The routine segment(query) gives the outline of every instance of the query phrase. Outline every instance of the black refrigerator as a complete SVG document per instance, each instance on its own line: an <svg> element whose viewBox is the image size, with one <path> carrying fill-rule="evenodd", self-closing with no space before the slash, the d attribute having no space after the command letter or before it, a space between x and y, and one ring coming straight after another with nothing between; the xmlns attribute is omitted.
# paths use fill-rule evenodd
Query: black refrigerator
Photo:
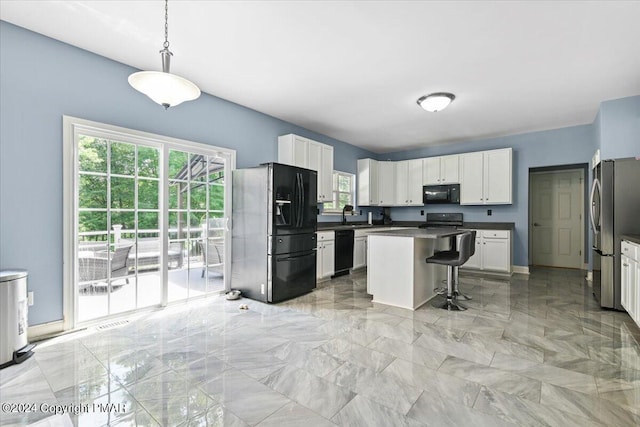
<svg viewBox="0 0 640 427"><path fill-rule="evenodd" d="M621 234L640 234L640 191L637 187L640 183L640 160L633 158L625 159L605 160L596 165L593 170L593 181L590 194L590 202L591 206L590 219L592 233L593 251L593 292L601 307L624 310L621 304Z"/></svg>
<svg viewBox="0 0 640 427"><path fill-rule="evenodd" d="M240 169L233 171L232 192L232 239L231 288L240 290L244 296L260 301L274 303L302 295L314 289L316 285L316 238L317 214L317 171L275 163L267 163L254 168Z"/></svg>

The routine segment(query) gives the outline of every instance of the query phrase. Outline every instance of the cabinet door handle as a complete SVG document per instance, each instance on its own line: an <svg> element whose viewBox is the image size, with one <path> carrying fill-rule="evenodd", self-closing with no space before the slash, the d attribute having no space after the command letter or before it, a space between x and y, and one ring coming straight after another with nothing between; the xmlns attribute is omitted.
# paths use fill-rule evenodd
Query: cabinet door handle
<svg viewBox="0 0 640 427"><path fill-rule="evenodd" d="M623 264L624 267L628 267L630 265L626 264Z"/></svg>

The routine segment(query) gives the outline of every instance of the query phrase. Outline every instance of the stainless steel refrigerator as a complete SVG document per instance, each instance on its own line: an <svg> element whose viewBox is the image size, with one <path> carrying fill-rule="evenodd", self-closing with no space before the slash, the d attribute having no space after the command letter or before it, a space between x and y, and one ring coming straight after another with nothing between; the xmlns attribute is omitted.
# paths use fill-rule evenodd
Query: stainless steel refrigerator
<svg viewBox="0 0 640 427"><path fill-rule="evenodd" d="M621 303L621 279L620 274L621 234L640 234L640 160L633 158L606 160L600 162L593 170L593 181L590 196L591 209L590 216L593 246L593 292L602 307L623 310Z"/></svg>
<svg viewBox="0 0 640 427"><path fill-rule="evenodd" d="M317 212L317 172L311 170L275 163L267 163L254 168L240 169L233 171L231 288L240 290L244 296L264 302L278 302L304 294L316 287L316 240Z"/></svg>

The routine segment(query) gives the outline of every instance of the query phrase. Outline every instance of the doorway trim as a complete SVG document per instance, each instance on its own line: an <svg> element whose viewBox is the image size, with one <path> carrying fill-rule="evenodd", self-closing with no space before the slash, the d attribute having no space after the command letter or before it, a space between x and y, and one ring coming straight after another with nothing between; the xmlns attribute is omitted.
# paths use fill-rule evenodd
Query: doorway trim
<svg viewBox="0 0 640 427"><path fill-rule="evenodd" d="M588 210L587 204L588 200L586 180L589 175L589 163L581 163L579 164L557 165L545 167L539 167L529 168L528 179L528 219L527 223L528 241L528 265L532 267L533 251L533 241L532 237L533 231L532 217L533 207L532 184L532 174L543 172L558 172L581 171L581 196L582 200L581 207L581 233L582 261L581 270L588 270L588 256L589 252L586 247L587 219L586 214Z"/></svg>
<svg viewBox="0 0 640 427"><path fill-rule="evenodd" d="M62 331L70 330L77 327L79 321L76 317L77 309L77 295L75 281L76 262L75 258L76 248L75 236L76 206L75 196L77 184L76 145L75 141L78 130L87 130L99 133L104 133L114 137L121 135L127 138L151 142L160 146L163 152L170 148L190 149L208 151L216 151L228 156L230 172L236 169L236 150L212 145L155 134L69 116L63 115L63 255L63 310ZM162 191L160 199L163 236L163 253L167 251L166 242L167 218L166 211L168 192L165 187L165 183L161 179ZM231 212L232 189L230 181L225 187L225 215L230 218ZM229 233L226 239L228 243L225 247L225 255L230 255L225 259L230 259L231 241ZM230 280L230 263L225 263L225 280ZM133 314L134 312L125 312L102 318L99 321L112 317L119 317ZM166 288L167 277L166 268L163 268L162 279L162 287ZM166 289L164 289L161 307L167 306ZM163 161L163 169L166 162ZM144 308L140 310L149 310Z"/></svg>

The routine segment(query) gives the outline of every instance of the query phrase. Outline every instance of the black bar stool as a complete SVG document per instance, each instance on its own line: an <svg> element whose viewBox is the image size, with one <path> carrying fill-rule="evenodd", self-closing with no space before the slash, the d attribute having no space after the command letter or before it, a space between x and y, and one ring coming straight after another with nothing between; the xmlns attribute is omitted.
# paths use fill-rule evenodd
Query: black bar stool
<svg viewBox="0 0 640 427"><path fill-rule="evenodd" d="M454 250L438 252L426 259L426 262L436 264L447 266L447 301L443 304L434 302L434 306L452 311L459 311L466 310L466 307L460 305L455 301L454 286L454 269L462 265L468 260L475 249L475 245L471 245L475 232L470 231L462 234L458 251Z"/></svg>
<svg viewBox="0 0 640 427"><path fill-rule="evenodd" d="M465 294L459 292L459 266L454 266L454 277L453 292L454 298L462 297L466 300L472 300L472 297ZM472 234L470 246L471 246L469 258L475 254L476 246L476 231L474 230L469 232Z"/></svg>

